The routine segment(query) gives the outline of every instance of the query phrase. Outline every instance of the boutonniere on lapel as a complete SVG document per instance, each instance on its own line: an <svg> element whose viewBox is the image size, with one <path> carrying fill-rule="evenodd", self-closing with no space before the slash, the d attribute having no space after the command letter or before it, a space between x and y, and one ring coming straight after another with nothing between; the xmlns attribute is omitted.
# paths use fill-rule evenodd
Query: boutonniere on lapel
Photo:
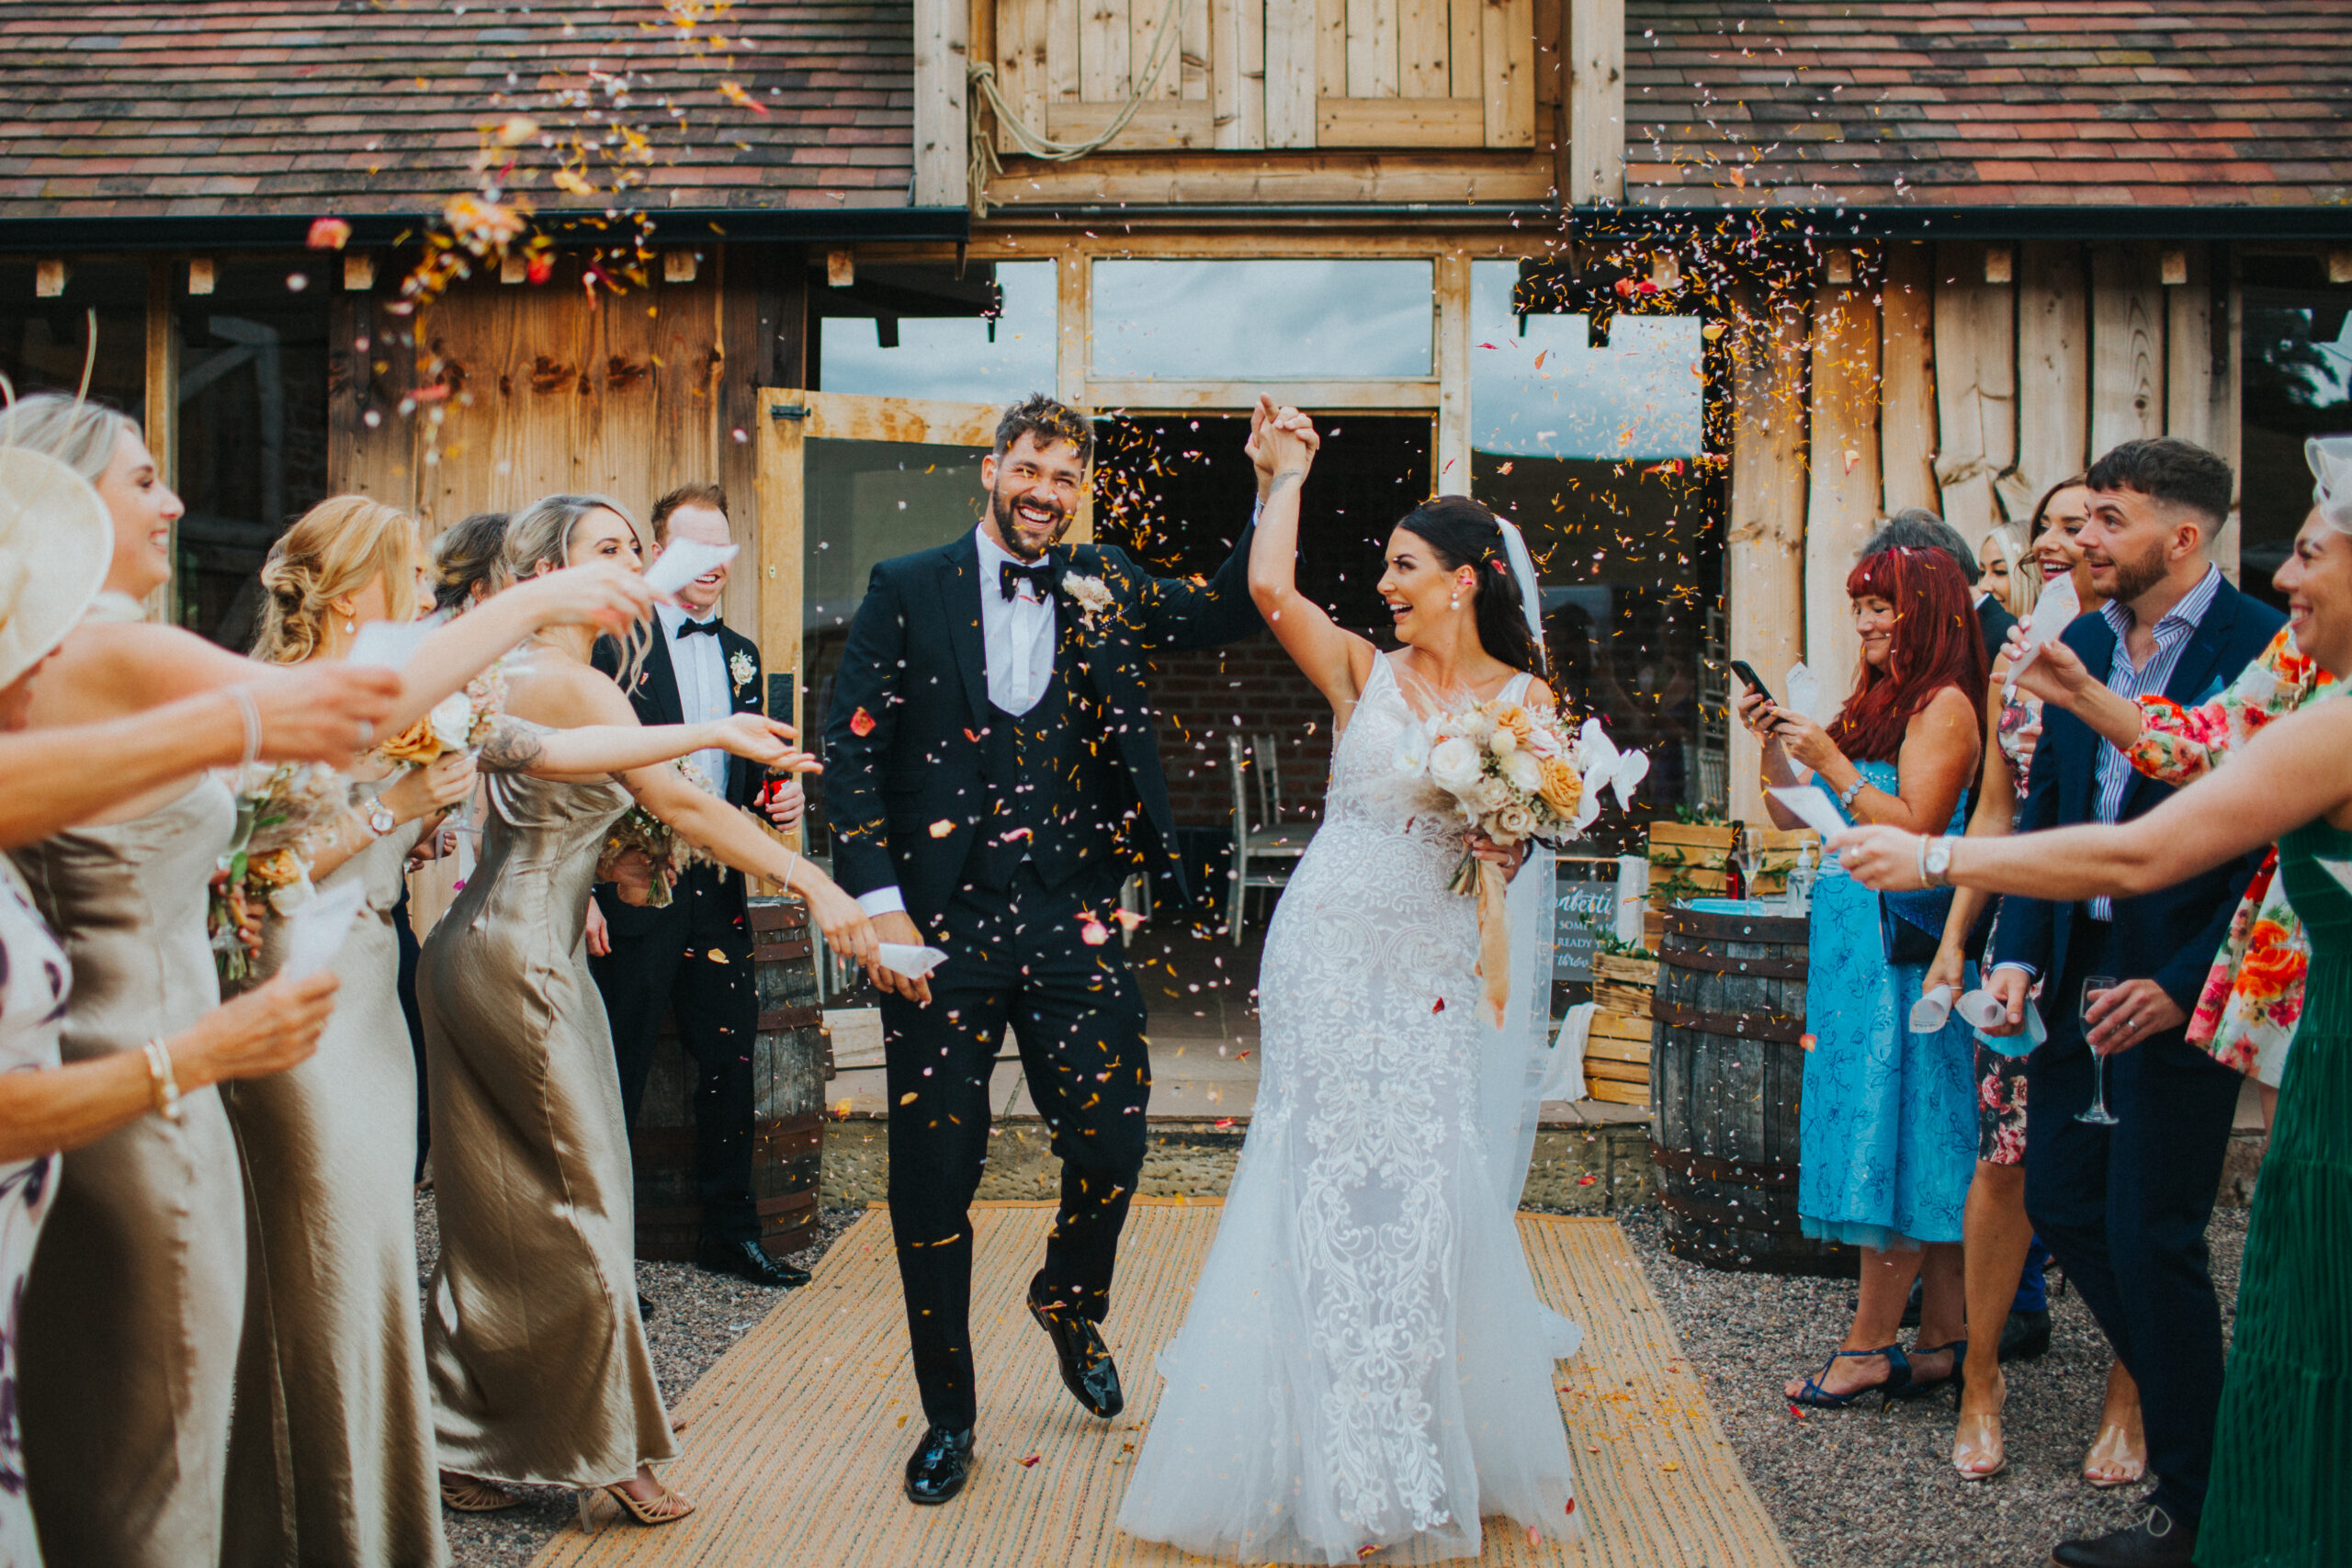
<svg viewBox="0 0 2352 1568"><path fill-rule="evenodd" d="M753 662L748 652L738 649L729 658L729 667L733 685L740 688L753 681L756 671Z"/></svg>
<svg viewBox="0 0 2352 1568"><path fill-rule="evenodd" d="M1067 573L1059 580L1059 590L1080 610L1082 626L1091 634L1096 629L1095 615L1114 609L1115 603L1112 591L1099 576Z"/></svg>

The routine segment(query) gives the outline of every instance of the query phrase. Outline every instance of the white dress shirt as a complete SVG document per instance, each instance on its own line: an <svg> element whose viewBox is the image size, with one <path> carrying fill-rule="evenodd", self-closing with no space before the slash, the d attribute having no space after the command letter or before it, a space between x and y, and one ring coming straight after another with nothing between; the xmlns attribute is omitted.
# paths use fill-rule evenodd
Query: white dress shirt
<svg viewBox="0 0 2352 1568"><path fill-rule="evenodd" d="M716 622L718 613L716 607L704 615L693 616L674 605L656 605L675 676L683 721L689 724L715 723L734 713L732 688L719 636L703 633L682 637L680 629L687 621ZM731 754L720 748L708 748L691 753L688 761L709 788L723 796L726 792Z"/></svg>
<svg viewBox="0 0 2352 1568"><path fill-rule="evenodd" d="M1017 717L1036 706L1052 677L1057 635L1056 604L1051 595L1040 596L1034 582L1023 581L1012 601L1002 597L1001 565L1027 566L996 542L982 524L975 531L978 565L978 587L986 682L990 703ZM905 909L901 890L893 884L862 895L858 901L870 918Z"/></svg>
<svg viewBox="0 0 2352 1568"><path fill-rule="evenodd" d="M1015 599L1002 597L1000 569L1002 565L1027 566L989 536L985 525L976 530L987 685L991 704L1017 716L1026 714L1040 701L1052 675L1057 626L1055 602L1050 595L1040 595L1034 581L1021 581Z"/></svg>

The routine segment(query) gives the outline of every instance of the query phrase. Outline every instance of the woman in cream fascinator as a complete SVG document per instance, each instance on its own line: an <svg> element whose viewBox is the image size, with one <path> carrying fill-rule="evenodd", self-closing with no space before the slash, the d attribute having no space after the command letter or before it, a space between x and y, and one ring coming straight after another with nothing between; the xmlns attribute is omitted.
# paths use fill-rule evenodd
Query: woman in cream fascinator
<svg viewBox="0 0 2352 1568"><path fill-rule="evenodd" d="M310 1055L332 1009L335 984L331 975L265 987L140 1048L65 1065L60 1050L71 986L67 958L13 871L0 860L0 1299L18 1300L25 1291L41 1226L59 1190L61 1153L85 1148L133 1123L179 1117L180 1099L221 1080L277 1072ZM21 729L40 668L97 593L107 569L114 536L103 502L85 480L51 458L17 449L0 449L0 730ZM0 1561L37 1564L42 1559L25 1488L0 1486ZM0 1465L18 1475L41 1464L39 1423L19 1429L17 1404L0 1401ZM75 737L84 768L56 768L87 811L120 781L85 777L95 735L122 726L90 726L58 733ZM169 746L125 735L139 743L142 767L162 777L203 767L202 743L175 758ZM217 705L174 716L170 730L185 739L205 725L237 737L238 719ZM25 1348L11 1335L0 1335L0 1385L22 1386ZM14 794L20 737L10 733L0 771L0 791ZM243 1216L232 1210L211 1223L241 1227Z"/></svg>

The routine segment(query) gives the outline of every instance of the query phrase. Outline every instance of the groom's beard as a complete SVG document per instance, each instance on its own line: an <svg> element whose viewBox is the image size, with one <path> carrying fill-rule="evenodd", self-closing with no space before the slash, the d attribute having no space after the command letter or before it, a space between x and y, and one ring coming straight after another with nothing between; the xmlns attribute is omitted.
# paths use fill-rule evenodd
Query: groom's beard
<svg viewBox="0 0 2352 1568"><path fill-rule="evenodd" d="M990 491L991 514L999 537L1009 553L1027 562L1033 563L1043 558L1047 548L1060 538L1069 521L1067 512L1056 502L1037 502L1054 514L1054 525L1048 537L1032 550L1018 529L1013 502L999 491Z"/></svg>

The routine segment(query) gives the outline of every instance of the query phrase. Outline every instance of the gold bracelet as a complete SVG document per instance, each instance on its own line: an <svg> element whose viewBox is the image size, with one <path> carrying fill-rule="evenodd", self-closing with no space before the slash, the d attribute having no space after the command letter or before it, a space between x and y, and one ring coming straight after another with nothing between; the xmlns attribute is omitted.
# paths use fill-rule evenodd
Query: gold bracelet
<svg viewBox="0 0 2352 1568"><path fill-rule="evenodd" d="M151 1097L154 1111L175 1125L182 1122L181 1097L169 1051L160 1038L148 1040L143 1047L150 1078Z"/></svg>

